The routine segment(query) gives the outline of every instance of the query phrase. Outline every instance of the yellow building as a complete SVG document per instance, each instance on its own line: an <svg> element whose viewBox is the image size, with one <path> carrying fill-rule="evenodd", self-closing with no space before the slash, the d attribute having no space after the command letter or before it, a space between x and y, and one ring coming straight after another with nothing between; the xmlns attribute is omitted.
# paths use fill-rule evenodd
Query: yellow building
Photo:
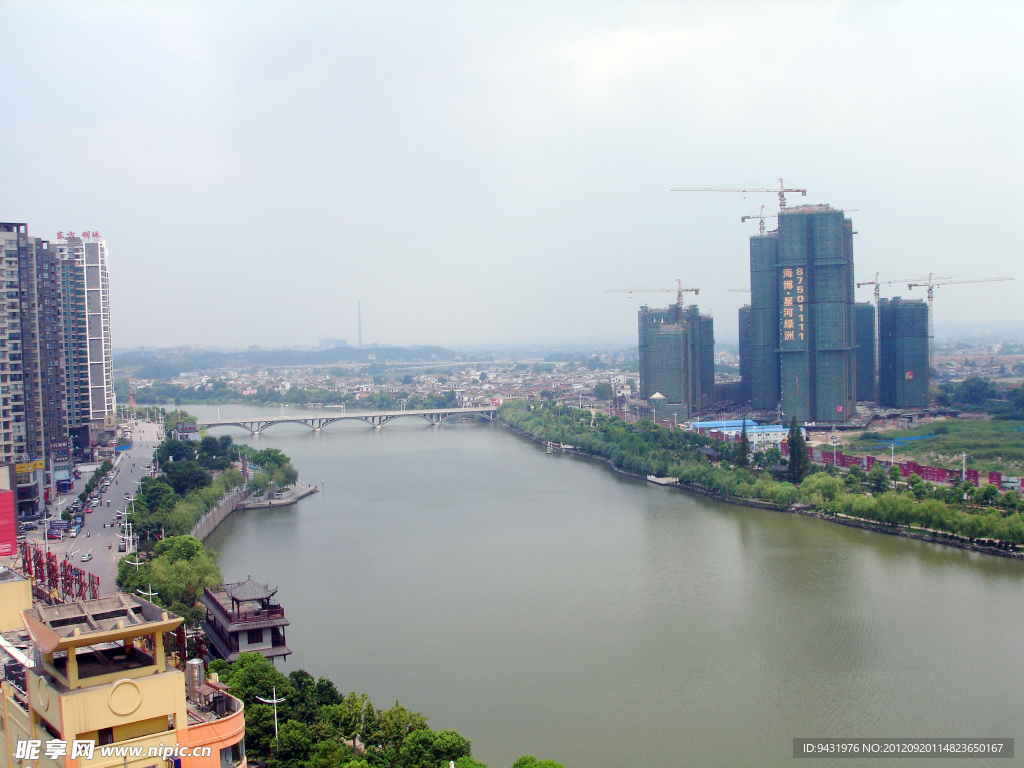
<svg viewBox="0 0 1024 768"><path fill-rule="evenodd" d="M21 611L32 607L32 594L30 581L20 574L13 570L4 566L0 566L0 632L23 628L23 624L21 616Z"/></svg>
<svg viewBox="0 0 1024 768"><path fill-rule="evenodd" d="M38 605L21 613L35 659L42 661L33 667L27 658L23 680L4 679L0 699L0 768L115 768L165 768L179 764L183 768L245 768L243 703L227 694L216 681L206 681L199 665L186 695L186 674L171 664L165 654L164 637L181 626L183 619L137 597L121 595L52 606ZM14 661L9 643L1 646Z"/></svg>

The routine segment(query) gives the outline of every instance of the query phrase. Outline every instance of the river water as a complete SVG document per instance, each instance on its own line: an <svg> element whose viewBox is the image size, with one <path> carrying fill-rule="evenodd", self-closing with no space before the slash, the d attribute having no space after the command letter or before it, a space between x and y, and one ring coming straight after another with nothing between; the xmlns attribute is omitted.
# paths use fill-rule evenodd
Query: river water
<svg viewBox="0 0 1024 768"><path fill-rule="evenodd" d="M360 421L313 432L301 425L276 425L257 438L235 430L235 440L284 450L305 480L324 489L289 508L235 513L208 538L227 579L270 581L291 622L286 639L294 653L281 668L328 676L343 690L367 691L379 709L400 702L426 714L435 729L454 728L472 740L474 754L492 768L510 765L521 753L556 759L570 768L791 765L793 737L1017 737L1024 710L1020 669L1024 564L858 530L787 514L734 507L622 477L595 462L546 452L495 424L458 420L436 428L417 418L402 418L377 431ZM221 405L222 418L274 417L279 410ZM867 765L867 760L808 760L808 765ZM203 419L217 419L216 407L188 406ZM1007 765L1008 761L973 759L964 765ZM922 760L887 760L885 765L923 765ZM293 417L310 414L294 407L283 412Z"/></svg>

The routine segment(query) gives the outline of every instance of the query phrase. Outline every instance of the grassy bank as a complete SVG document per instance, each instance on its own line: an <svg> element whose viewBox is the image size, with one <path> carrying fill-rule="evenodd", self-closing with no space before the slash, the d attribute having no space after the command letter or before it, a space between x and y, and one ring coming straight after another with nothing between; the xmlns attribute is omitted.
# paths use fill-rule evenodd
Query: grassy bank
<svg viewBox="0 0 1024 768"><path fill-rule="evenodd" d="M840 514L891 526L913 526L945 536L992 539L1016 545L1024 543L1024 520L1019 513L1024 504L1016 493L995 494L995 489L980 491L972 486L948 487L925 483L914 475L907 484L899 484L879 467L868 476L856 469L844 476L831 467L816 467L797 484L777 481L765 470L738 467L738 443L719 442L692 432L672 431L646 420L628 424L621 419L578 409L560 409L550 404L528 404L515 400L502 405L499 414L506 423L535 438L572 445L582 453L606 459L619 469L640 476L669 476L722 495L781 505L801 502L832 514ZM706 460L701 448L712 448L723 457L717 465Z"/></svg>
<svg viewBox="0 0 1024 768"><path fill-rule="evenodd" d="M967 451L967 467L985 472L998 471L1011 476L1024 475L1024 423L1013 421L996 421L969 419L950 419L931 423L907 430L895 430L863 433L843 442L842 451L849 453L889 455L891 445L895 445L895 456L909 457L925 465L959 469L961 465L960 453Z"/></svg>

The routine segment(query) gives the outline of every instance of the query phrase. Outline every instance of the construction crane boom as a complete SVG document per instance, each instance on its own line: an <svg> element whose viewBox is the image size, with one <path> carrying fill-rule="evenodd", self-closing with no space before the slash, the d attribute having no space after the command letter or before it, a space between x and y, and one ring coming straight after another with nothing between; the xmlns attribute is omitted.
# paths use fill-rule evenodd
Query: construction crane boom
<svg viewBox="0 0 1024 768"><path fill-rule="evenodd" d="M765 231L765 218L776 218L778 214L770 214L766 215L764 212L764 206L762 205L759 213L745 216L741 216L741 223L753 219L759 219L759 234L764 237Z"/></svg>
<svg viewBox="0 0 1024 768"><path fill-rule="evenodd" d="M773 192L778 195L780 204L780 210L784 210L786 207L785 193L799 193L803 196L806 196L806 189L791 188L787 188L783 179L779 179L780 188L776 190L771 188L743 188L725 187L703 188L674 188L670 191L705 192L730 192L753 193L762 193Z"/></svg>
<svg viewBox="0 0 1024 768"><path fill-rule="evenodd" d="M630 293L669 292L677 292L677 306L682 310L683 302L683 293L691 292L698 296L700 288L683 288L681 280L677 279L677 289L665 288L644 288L622 289L615 289L607 290L606 293Z"/></svg>
<svg viewBox="0 0 1024 768"><path fill-rule="evenodd" d="M929 368L932 362L934 332L933 331L933 309L934 287L945 285L967 284L1009 281L1015 279L1010 277L984 278L957 278L948 276L929 274L927 278L923 278L906 283L909 291L916 287L927 287L928 317L929 353Z"/></svg>

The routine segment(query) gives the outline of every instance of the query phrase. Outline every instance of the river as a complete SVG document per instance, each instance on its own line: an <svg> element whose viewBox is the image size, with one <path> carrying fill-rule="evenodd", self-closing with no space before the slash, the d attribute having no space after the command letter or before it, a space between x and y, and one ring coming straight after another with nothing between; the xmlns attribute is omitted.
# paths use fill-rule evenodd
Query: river
<svg viewBox="0 0 1024 768"><path fill-rule="evenodd" d="M436 427L405 417L376 430L362 422L334 425L317 434L300 425L276 425L257 438L233 430L236 440L284 450L305 480L324 489L291 507L235 513L208 538L227 579L270 581L291 622L286 639L294 653L281 668L328 676L344 691L366 691L379 709L400 702L429 716L431 727L456 729L472 740L474 755L492 768L507 766L522 753L559 760L569 768L791 765L793 737L1014 737L1024 714L1019 664L1024 625L1020 604L1024 567L1020 562L862 531L799 516L735 507L619 476L602 464L571 456L553 455L491 423L458 420ZM275 417L279 410L221 405L222 418ZM185 406L205 421L218 418L214 406ZM867 760L818 760L809 765L867 765ZM886 765L923 765L920 760L889 760ZM964 760L975 767L1003 760ZM286 416L313 415L291 407Z"/></svg>

